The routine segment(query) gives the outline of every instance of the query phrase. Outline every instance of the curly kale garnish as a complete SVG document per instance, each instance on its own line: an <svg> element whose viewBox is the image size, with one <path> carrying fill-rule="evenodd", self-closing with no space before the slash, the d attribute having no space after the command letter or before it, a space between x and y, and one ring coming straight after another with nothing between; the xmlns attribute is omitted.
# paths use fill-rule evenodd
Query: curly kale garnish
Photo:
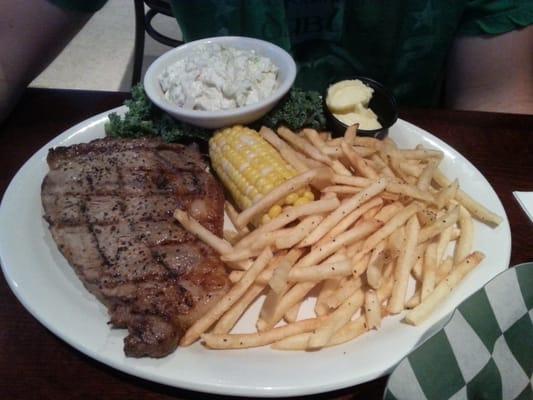
<svg viewBox="0 0 533 400"><path fill-rule="evenodd" d="M136 138L150 136L160 136L167 142L178 142L200 140L207 141L213 133L209 130L193 126L173 119L155 106L151 102L147 96L141 84L132 87L132 98L123 103L129 108L126 114L122 117L114 113L109 114L109 122L105 125L106 134L111 137L120 138Z"/></svg>
<svg viewBox="0 0 533 400"><path fill-rule="evenodd" d="M188 124L173 119L167 115L163 115L159 120L159 135L167 142L177 142L188 141L196 139L208 141L212 135L213 131Z"/></svg>
<svg viewBox="0 0 533 400"><path fill-rule="evenodd" d="M132 98L125 101L128 111L122 117L115 113L108 114L109 121L105 126L107 136L118 138L134 138L154 136L162 137L166 142L175 142L208 141L212 135L212 131L175 120L151 103L140 83L132 88ZM305 127L321 130L325 128L326 121L323 111L322 100L318 92L306 91L294 87L276 107L254 125L265 125L274 129L283 124L293 130L299 130Z"/></svg>
<svg viewBox="0 0 533 400"><path fill-rule="evenodd" d="M299 130L306 127L320 130L325 129L326 123L326 119L323 110L322 98L318 92L312 91L307 91L297 88L293 88L283 100L259 122L274 129L281 125L283 125L293 130Z"/></svg>

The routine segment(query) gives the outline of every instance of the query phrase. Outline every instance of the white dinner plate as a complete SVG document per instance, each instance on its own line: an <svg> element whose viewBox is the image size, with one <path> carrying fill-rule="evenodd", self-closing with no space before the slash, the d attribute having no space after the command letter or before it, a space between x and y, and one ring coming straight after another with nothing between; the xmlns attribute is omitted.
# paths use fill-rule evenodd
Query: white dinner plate
<svg viewBox="0 0 533 400"><path fill-rule="evenodd" d="M323 392L355 385L385 375L426 335L441 326L441 322L466 298L507 267L510 259L511 237L509 225L503 206L489 183L473 165L455 150L431 134L400 119L390 130L390 136L402 147L413 147L420 143L427 147L439 149L446 154L441 166L450 179L458 177L463 190L472 195L490 209L503 217L503 222L495 229L475 221L474 247L486 253L486 259L452 293L421 326L413 327L400 322L401 316L386 318L380 330L369 333L349 343L315 352L289 352L272 350L268 347L242 350L208 350L199 343L183 348L162 359L137 359L125 357L122 346L126 330L109 329L106 308L88 292L57 248L42 217L43 213L40 194L41 183L48 170L46 156L49 148L89 141L104 136L104 125L107 120L107 112L93 117L71 128L57 137L32 156L16 174L4 195L0 208L0 259L6 280L17 297L30 313L55 334L71 345L89 356L114 368L150 380L186 389L220 394L264 397L301 395ZM241 331L252 331L260 299L244 317L237 327ZM124 112L125 106L112 111Z"/></svg>

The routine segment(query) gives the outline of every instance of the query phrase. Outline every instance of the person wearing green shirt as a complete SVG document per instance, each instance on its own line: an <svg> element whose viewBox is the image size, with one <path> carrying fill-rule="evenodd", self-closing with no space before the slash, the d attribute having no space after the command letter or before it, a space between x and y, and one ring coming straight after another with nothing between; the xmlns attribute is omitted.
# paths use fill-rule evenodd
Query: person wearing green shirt
<svg viewBox="0 0 533 400"><path fill-rule="evenodd" d="M229 35L250 36L270 41L289 51L298 63L297 87L323 91L330 82L356 75L368 76L381 82L392 90L400 105L417 107L442 106L463 109L510 112L533 113L533 0L456 0L399 0L395 1L359 0L170 0L171 6L186 41L214 36ZM24 1L9 5L7 12L0 13L0 26L10 13L23 19L37 18L33 23L24 22L24 30L46 30L48 25L57 26L57 32L47 33L52 43L57 36L64 40L72 36L90 13L97 11L106 0L49 0L40 2L41 11L36 13L33 2L30 12L15 9L24 8ZM0 28L0 81L3 66L7 81L14 68L5 60L11 56L3 45L4 28ZM26 59L47 51L42 47L29 52L19 50ZM25 46L30 40L18 35L16 47ZM14 34L23 21L15 20L15 30L7 34ZM65 29L61 31L61 22L54 23L52 16L63 21ZM51 56L40 58L40 69ZM33 74L39 69L30 62ZM3 94L0 83L0 99Z"/></svg>

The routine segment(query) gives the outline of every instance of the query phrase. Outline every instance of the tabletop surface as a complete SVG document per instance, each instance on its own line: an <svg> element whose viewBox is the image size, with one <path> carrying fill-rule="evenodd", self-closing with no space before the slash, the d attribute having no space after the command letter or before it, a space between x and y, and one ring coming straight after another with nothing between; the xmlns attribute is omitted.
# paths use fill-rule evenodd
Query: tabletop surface
<svg viewBox="0 0 533 400"><path fill-rule="evenodd" d="M222 397L190 392L154 383L130 376L93 360L61 341L35 320L16 299L2 276L0 282L0 390L3 398L16 399L38 398L43 399L188 399L192 398L217 399ZM512 195L512 191L533 191L533 116L444 110L400 109L400 117L438 136L470 160L488 180L502 201L509 219L512 233L511 265L533 260L533 226ZM36 89L28 89L13 113L0 127L0 198L17 171L30 156L54 137L75 124L91 116L120 105L128 95L120 93ZM304 397L308 399L377 399L382 397L386 382L386 376L354 387L319 395Z"/></svg>

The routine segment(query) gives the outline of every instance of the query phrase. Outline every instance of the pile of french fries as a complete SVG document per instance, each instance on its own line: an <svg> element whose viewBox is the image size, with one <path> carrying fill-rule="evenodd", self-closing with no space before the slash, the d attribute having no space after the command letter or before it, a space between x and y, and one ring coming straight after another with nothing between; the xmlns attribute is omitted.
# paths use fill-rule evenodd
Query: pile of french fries
<svg viewBox="0 0 533 400"><path fill-rule="evenodd" d="M219 349L247 348L268 345L275 349L294 350L313 350L346 342L370 330L379 328L384 317L405 312L404 321L414 325L420 324L463 278L483 260L484 254L473 250L473 217L492 226L498 225L502 220L461 190L457 181L450 182L438 168L443 152L418 146L414 149L401 149L389 138L382 140L357 136L357 126L346 129L345 137L333 138L328 134L306 128L297 134L282 126L276 133L264 126L259 132L300 174L275 189L251 207L240 213L228 202L225 210L237 231L225 231L224 239L217 237L183 211L177 210L174 216L183 226L213 248L230 269L231 289L214 307L188 329L179 344L187 346L200 339L208 348ZM258 227L250 225L253 220L288 195L310 184L317 195L315 201L286 209L281 215ZM264 299L254 333L230 333L249 306L263 295ZM315 298L314 317L298 320L300 305L310 297Z"/></svg>

